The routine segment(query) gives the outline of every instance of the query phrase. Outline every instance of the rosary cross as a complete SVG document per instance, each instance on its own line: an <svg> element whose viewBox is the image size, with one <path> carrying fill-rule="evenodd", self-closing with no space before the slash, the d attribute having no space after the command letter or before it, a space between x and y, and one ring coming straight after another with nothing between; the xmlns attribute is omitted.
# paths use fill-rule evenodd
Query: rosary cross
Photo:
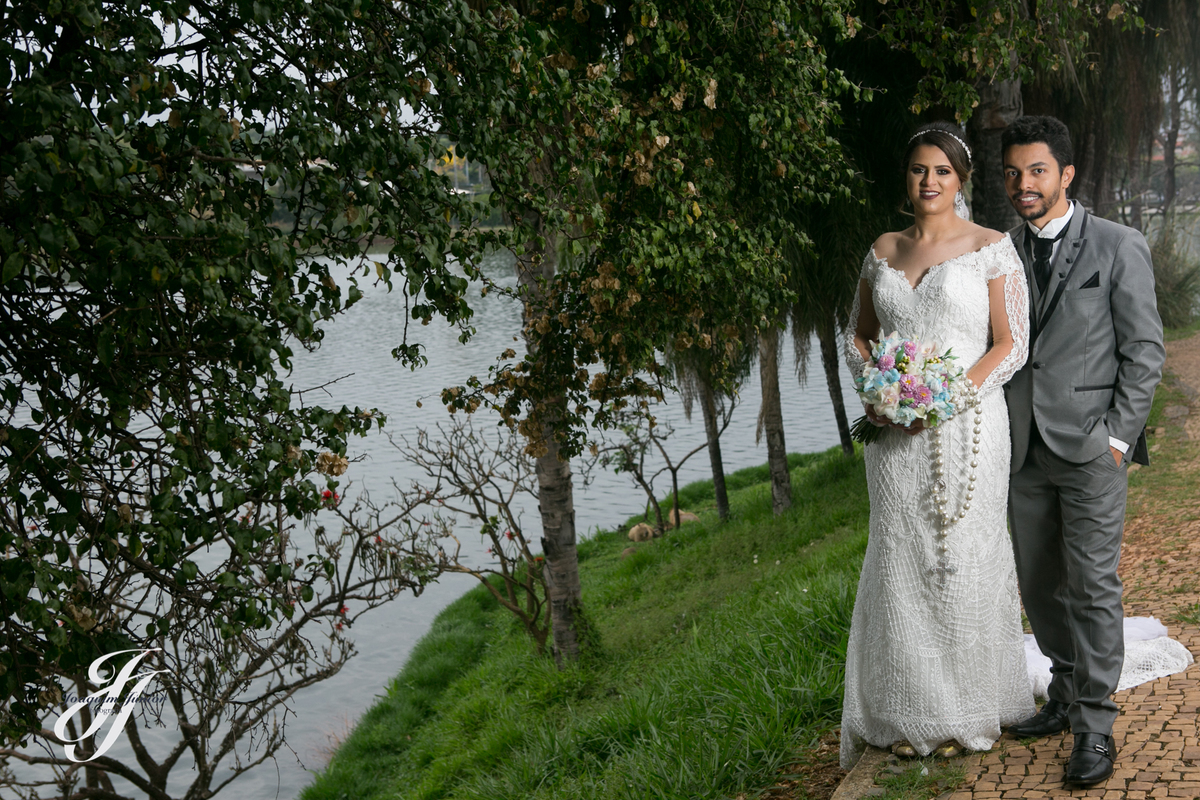
<svg viewBox="0 0 1200 800"><path fill-rule="evenodd" d="M927 570L927 574L932 575L937 574L939 583L943 588L946 584L949 576L957 572L956 568L941 562L937 567L933 567Z"/></svg>

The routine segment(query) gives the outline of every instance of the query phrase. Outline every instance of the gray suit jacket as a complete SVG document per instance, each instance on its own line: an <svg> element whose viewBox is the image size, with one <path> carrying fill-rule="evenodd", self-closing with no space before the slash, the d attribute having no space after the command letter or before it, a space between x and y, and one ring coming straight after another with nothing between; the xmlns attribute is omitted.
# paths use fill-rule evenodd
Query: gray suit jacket
<svg viewBox="0 0 1200 800"><path fill-rule="evenodd" d="M1075 464L1089 461L1108 451L1109 435L1132 445L1126 459L1137 454L1144 461L1144 428L1165 359L1161 321L1158 313L1149 248L1138 231L1092 215L1077 203L1052 265L1051 278L1044 296L1038 292L1033 274L1027 226L1023 222L1009 233L1025 265L1031 293L1030 356L1005 388L1010 415L1013 444L1012 472L1019 470L1027 455L1031 426L1036 424L1044 442L1058 456Z"/></svg>

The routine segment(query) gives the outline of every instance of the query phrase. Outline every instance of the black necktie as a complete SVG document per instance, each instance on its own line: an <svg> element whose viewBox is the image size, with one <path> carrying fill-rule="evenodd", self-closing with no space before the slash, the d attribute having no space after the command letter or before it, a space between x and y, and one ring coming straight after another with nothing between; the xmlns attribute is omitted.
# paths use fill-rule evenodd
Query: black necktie
<svg viewBox="0 0 1200 800"><path fill-rule="evenodd" d="M1063 238L1069 226L1065 226L1058 234L1052 238L1032 237L1032 242L1034 259L1033 268L1034 276L1038 286L1040 294L1044 294L1047 288L1051 273L1051 265L1054 243Z"/></svg>

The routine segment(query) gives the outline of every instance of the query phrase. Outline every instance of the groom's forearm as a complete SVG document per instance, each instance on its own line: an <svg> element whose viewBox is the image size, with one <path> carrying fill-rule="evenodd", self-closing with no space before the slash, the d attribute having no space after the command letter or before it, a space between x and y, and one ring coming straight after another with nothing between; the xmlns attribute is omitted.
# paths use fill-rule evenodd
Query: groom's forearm
<svg viewBox="0 0 1200 800"><path fill-rule="evenodd" d="M1157 309L1153 273L1148 246L1140 233L1132 232L1118 244L1113 264L1110 302L1119 363L1113 400L1105 421L1110 435L1126 443L1136 442L1149 415L1155 388L1160 380L1165 359L1161 321Z"/></svg>

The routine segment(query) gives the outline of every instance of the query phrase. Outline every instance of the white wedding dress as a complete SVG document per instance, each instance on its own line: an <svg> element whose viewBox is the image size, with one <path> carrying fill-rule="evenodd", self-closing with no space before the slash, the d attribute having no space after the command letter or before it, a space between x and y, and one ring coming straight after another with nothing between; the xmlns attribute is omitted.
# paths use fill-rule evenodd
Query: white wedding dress
<svg viewBox="0 0 1200 800"><path fill-rule="evenodd" d="M972 750L989 750L1005 726L1033 716L1035 709L1026 663L1014 560L1005 518L1011 446L1007 408L1001 387L1025 361L1028 349L1028 294L1022 265L1009 237L931 268L914 290L906 276L869 251L862 269L883 334L893 332L951 349L964 371L974 366L990 347L989 281L1004 280L1007 319L1014 338L1014 349L982 383L977 483L966 515L950 528L941 553L936 509L932 503L934 439L929 430L914 436L892 429L864 449L870 502L870 533L854 608L847 655L841 739L841 766L851 768L867 743L882 747L907 739L922 756L951 739ZM974 416L968 409L941 426L948 512L962 510L972 457ZM847 335L846 357L853 375L861 374L863 361L852 340L860 311L856 299Z"/></svg>

